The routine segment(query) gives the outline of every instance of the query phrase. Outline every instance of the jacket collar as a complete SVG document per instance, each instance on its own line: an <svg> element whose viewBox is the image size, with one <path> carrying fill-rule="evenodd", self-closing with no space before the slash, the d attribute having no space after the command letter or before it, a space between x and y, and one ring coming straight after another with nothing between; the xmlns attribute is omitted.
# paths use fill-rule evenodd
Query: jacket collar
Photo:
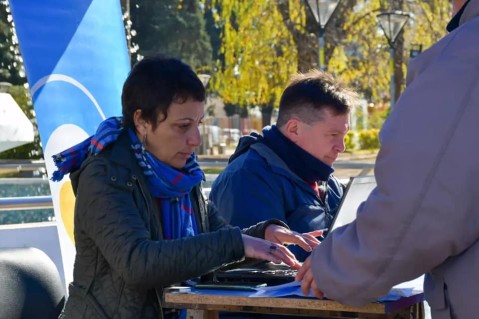
<svg viewBox="0 0 479 319"><path fill-rule="evenodd" d="M284 176L290 180L294 182L310 192L316 194L312 188L305 181L289 168L285 162L271 149L267 145L263 143L255 143L251 145L251 149L255 150L256 153L266 161L273 171L279 174Z"/></svg>
<svg viewBox="0 0 479 319"><path fill-rule="evenodd" d="M113 163L126 168L131 172L137 175L140 179L144 179L143 174L139 165L135 165L137 162L132 151L130 147L131 143L127 131L121 132L117 140L109 145L103 150L98 154L93 156L103 156ZM89 155L80 168L70 174L70 178L74 192L75 194L78 185L78 181L81 174L83 170L88 164L92 160L92 155Z"/></svg>
<svg viewBox="0 0 479 319"><path fill-rule="evenodd" d="M447 26L447 31L451 32L461 25L479 16L479 0L467 0L463 6L450 21Z"/></svg>
<svg viewBox="0 0 479 319"><path fill-rule="evenodd" d="M130 166L131 160L132 155L133 157L132 151L130 146L131 142L127 130L124 130L118 137L117 141L113 145L111 152L110 159L114 162L121 165L126 166Z"/></svg>
<svg viewBox="0 0 479 319"><path fill-rule="evenodd" d="M116 142L112 146L111 152L108 156L109 160L119 165L127 168L135 174L139 176L143 177L143 173L139 165L137 165L137 161L135 157L131 148L131 141L127 130L124 130L119 136Z"/></svg>

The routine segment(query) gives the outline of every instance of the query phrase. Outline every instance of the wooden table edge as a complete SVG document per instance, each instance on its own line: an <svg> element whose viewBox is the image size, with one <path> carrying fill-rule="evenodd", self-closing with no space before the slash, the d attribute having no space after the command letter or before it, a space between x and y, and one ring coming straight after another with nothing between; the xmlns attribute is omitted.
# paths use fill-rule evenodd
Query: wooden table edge
<svg viewBox="0 0 479 319"><path fill-rule="evenodd" d="M280 297L270 298L260 298L243 296L221 295L203 293L178 293L165 291L164 298L167 307L176 308L175 304L180 304L185 307L192 306L192 309L206 309L210 306L220 310L222 306L228 306L270 308L293 308L310 310L348 312L378 314L385 314L399 311L412 306L417 303L423 301L423 293L408 297L404 297L397 301L393 301L382 303L371 303L362 307L355 307L344 305L334 301L305 298Z"/></svg>

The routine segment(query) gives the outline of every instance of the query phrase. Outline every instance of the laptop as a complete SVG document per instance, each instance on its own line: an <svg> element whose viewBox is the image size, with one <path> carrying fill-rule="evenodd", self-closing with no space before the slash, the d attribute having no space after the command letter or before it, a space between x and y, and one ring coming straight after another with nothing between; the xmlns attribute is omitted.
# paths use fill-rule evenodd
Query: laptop
<svg viewBox="0 0 479 319"><path fill-rule="evenodd" d="M269 286L282 284L294 281L297 271L292 269L288 266L283 264L279 265L268 262L262 262L246 267L242 267L221 271L222 270L215 271L213 281L221 283L229 282L232 283L244 283L249 285L266 283ZM370 193L376 186L376 181L374 176L358 176L351 177L347 185L336 214L329 229L328 234L337 228L345 225L353 221L356 217L357 210L360 204L367 199Z"/></svg>
<svg viewBox="0 0 479 319"><path fill-rule="evenodd" d="M270 262L263 261L247 266L225 270L226 271L218 270L213 273L213 282L223 283L240 284L238 285L244 284L250 286L256 284L266 284L269 286L278 285L294 281L297 271L284 264L275 264Z"/></svg>
<svg viewBox="0 0 479 319"><path fill-rule="evenodd" d="M328 232L334 231L337 228L350 223L356 219L357 210L361 203L366 200L371 192L376 186L376 181L374 176L357 176L355 177L351 177L348 183L344 194L342 198L336 214L331 224Z"/></svg>

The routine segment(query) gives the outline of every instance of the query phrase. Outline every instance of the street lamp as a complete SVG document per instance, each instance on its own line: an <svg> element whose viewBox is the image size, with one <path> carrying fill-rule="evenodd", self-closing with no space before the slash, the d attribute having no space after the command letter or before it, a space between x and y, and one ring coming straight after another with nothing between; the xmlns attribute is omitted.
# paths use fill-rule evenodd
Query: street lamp
<svg viewBox="0 0 479 319"><path fill-rule="evenodd" d="M199 79L200 79L203 84L204 87L206 88L210 79L211 76L207 74L199 74L197 75Z"/></svg>
<svg viewBox="0 0 479 319"><path fill-rule="evenodd" d="M422 51L422 44L418 44L412 43L414 44L411 44L410 54L410 58L414 58L418 56Z"/></svg>
<svg viewBox="0 0 479 319"><path fill-rule="evenodd" d="M321 70L325 71L325 58L324 51L325 43L324 38L325 28L330 18L339 4L340 0L307 0L307 3L319 27L319 33L318 37L319 47L319 66Z"/></svg>
<svg viewBox="0 0 479 319"><path fill-rule="evenodd" d="M393 11L389 12L384 12L377 15L378 22L381 29L382 29L387 40L390 48L390 72L391 76L390 89L390 106L393 107L395 102L395 72L394 63L395 45L399 35L410 17L409 13L405 13L400 11Z"/></svg>

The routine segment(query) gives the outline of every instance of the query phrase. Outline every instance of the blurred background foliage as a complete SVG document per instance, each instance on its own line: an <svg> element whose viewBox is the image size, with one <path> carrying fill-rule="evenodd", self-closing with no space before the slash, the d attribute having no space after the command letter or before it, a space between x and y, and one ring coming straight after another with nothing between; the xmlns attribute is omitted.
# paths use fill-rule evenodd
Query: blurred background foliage
<svg viewBox="0 0 479 319"><path fill-rule="evenodd" d="M253 106L260 106L263 117L263 124L269 124L273 108L278 106L279 98L291 75L298 71L306 71L312 68L318 68L318 26L305 1L295 0L140 0L121 0L124 15L125 31L132 64L144 56L159 52L181 58L192 66L197 72L211 74L211 82L208 88L210 95L222 98L225 104L236 110L244 110L240 116L248 116L247 109ZM399 10L410 13L411 18L398 39L394 66L396 76L395 83L397 96L404 89L406 66L410 59L411 49L420 46L424 50L446 34L445 26L450 17L450 0L342 0L325 29L325 50L326 70L357 91L367 104L367 113L369 128L379 129L389 112L389 47L376 19L377 14L384 11ZM0 82L11 82L13 86L10 92L27 116L34 122L35 117L26 86L25 74L8 6L8 1L0 0ZM35 142L0 154L0 158L19 158L24 159L43 158L38 133Z"/></svg>

